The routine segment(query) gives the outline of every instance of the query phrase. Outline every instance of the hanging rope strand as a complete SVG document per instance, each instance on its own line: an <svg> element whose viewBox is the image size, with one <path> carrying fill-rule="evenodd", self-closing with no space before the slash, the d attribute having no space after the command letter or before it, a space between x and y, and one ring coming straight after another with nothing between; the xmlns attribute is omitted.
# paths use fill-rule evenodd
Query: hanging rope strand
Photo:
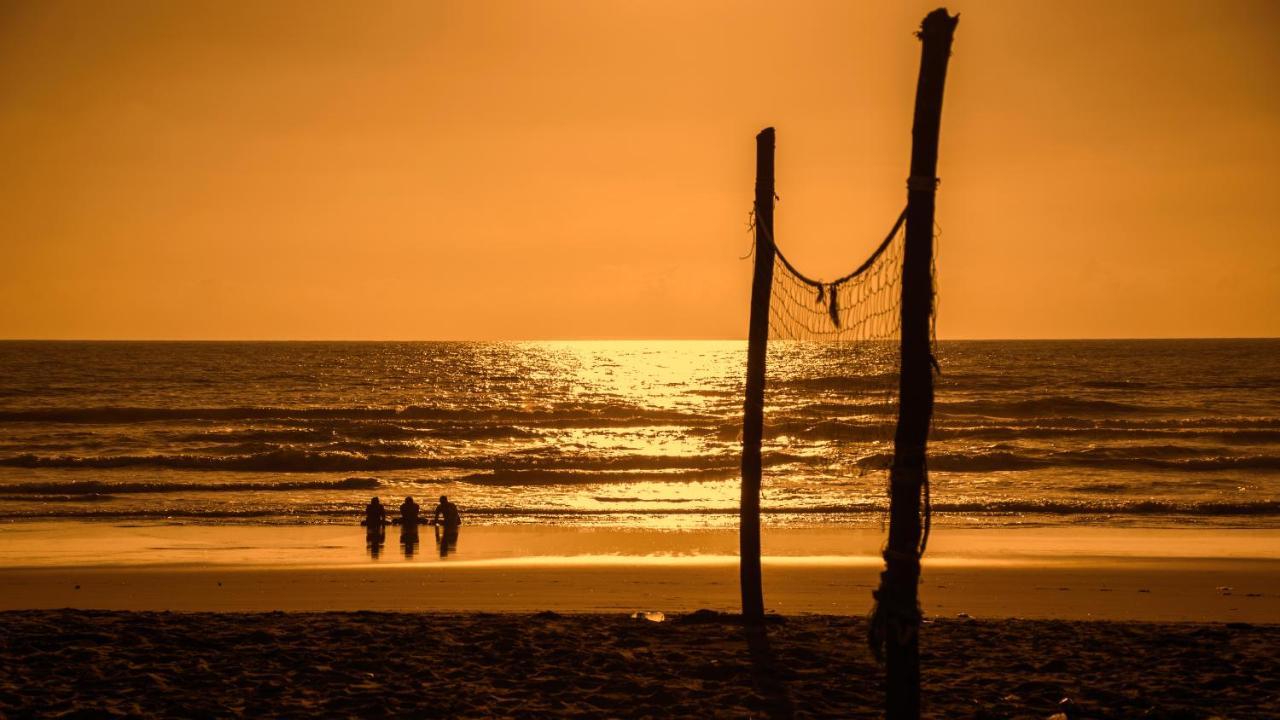
<svg viewBox="0 0 1280 720"><path fill-rule="evenodd" d="M786 257L774 238L762 227L757 229L752 218L749 229L755 229L765 235L768 241L774 245L775 252L779 260L789 273L801 282L813 287L823 294L826 286L838 286L853 279L866 272L884 252L897 235L906 219L905 207L896 220L888 234L880 244L863 263L850 273L834 281L827 283L810 278L798 270ZM819 301L823 300L823 295L819 295Z"/></svg>

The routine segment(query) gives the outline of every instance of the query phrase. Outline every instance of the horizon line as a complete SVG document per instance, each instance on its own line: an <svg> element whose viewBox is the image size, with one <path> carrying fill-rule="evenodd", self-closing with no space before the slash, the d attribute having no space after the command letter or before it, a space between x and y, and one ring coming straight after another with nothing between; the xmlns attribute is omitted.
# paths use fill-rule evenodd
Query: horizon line
<svg viewBox="0 0 1280 720"><path fill-rule="evenodd" d="M0 339L0 343L36 342L59 343L113 342L124 343L401 343L556 342L748 342L746 337L670 337L630 338L608 337L522 338L422 338L414 339L392 338L96 338L92 337L66 338L13 337ZM1163 336L1001 337L967 337L939 338L937 342L971 342L1124 341L1213 340L1278 340L1280 336Z"/></svg>

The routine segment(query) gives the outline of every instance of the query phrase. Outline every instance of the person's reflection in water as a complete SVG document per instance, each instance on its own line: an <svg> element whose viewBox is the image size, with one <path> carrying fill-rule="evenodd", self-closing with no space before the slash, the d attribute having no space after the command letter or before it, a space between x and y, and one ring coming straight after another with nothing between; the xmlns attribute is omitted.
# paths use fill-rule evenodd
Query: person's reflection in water
<svg viewBox="0 0 1280 720"><path fill-rule="evenodd" d="M445 559L451 551L456 552L459 531L457 525L450 526L437 524L434 529L440 557Z"/></svg>
<svg viewBox="0 0 1280 720"><path fill-rule="evenodd" d="M379 558L385 541L386 512L378 497L374 497L365 509L366 517L362 524L366 526L366 534L367 546L370 557L375 560Z"/></svg>
<svg viewBox="0 0 1280 720"><path fill-rule="evenodd" d="M419 540L418 526L419 522L419 511L420 507L411 497L407 497L400 507L400 524L401 528L400 541L403 547L404 557L409 560L414 556Z"/></svg>

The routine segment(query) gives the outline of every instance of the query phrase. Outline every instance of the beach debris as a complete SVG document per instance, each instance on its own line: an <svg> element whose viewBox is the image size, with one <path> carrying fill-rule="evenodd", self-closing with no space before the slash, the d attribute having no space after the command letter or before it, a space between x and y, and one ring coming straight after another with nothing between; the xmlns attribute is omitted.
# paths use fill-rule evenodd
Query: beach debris
<svg viewBox="0 0 1280 720"><path fill-rule="evenodd" d="M958 612L956 615L957 618L962 619L972 619L971 615L965 612Z"/></svg>
<svg viewBox="0 0 1280 720"><path fill-rule="evenodd" d="M682 616L678 618L677 622L688 624L699 624L728 622L734 619L727 614L704 608Z"/></svg>
<svg viewBox="0 0 1280 720"><path fill-rule="evenodd" d="M631 614L631 619L641 619L657 623L665 621L665 614L659 611L638 611Z"/></svg>
<svg viewBox="0 0 1280 720"><path fill-rule="evenodd" d="M82 587L78 584L77 583L74 587L75 590L80 590L81 588Z"/></svg>
<svg viewBox="0 0 1280 720"><path fill-rule="evenodd" d="M737 613L729 613L706 609L700 609L691 613L675 616L671 622L683 624L742 624L742 616ZM786 617L770 612L764 618L764 623L770 625L782 625L786 623Z"/></svg>
<svg viewBox="0 0 1280 720"><path fill-rule="evenodd" d="M1216 589L1219 594L1224 595L1231 595L1233 590L1232 586L1218 586Z"/></svg>

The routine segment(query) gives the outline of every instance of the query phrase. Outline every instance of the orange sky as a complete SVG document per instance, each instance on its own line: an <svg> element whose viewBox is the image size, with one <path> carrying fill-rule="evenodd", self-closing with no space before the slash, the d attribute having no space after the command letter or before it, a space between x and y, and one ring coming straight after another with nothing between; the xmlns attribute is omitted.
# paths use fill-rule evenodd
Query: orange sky
<svg viewBox="0 0 1280 720"><path fill-rule="evenodd" d="M904 204L912 95L920 48L911 33L934 3L622 2L65 2L36 0L0 3L0 338L664 338L745 336L750 275L746 223L752 190L754 135L765 124L778 127L778 241L808 274L832 278L862 261ZM1265 2L983 2L950 4L961 14L943 113L940 171L940 336L947 337L1280 336L1280 182L1280 4Z"/></svg>

